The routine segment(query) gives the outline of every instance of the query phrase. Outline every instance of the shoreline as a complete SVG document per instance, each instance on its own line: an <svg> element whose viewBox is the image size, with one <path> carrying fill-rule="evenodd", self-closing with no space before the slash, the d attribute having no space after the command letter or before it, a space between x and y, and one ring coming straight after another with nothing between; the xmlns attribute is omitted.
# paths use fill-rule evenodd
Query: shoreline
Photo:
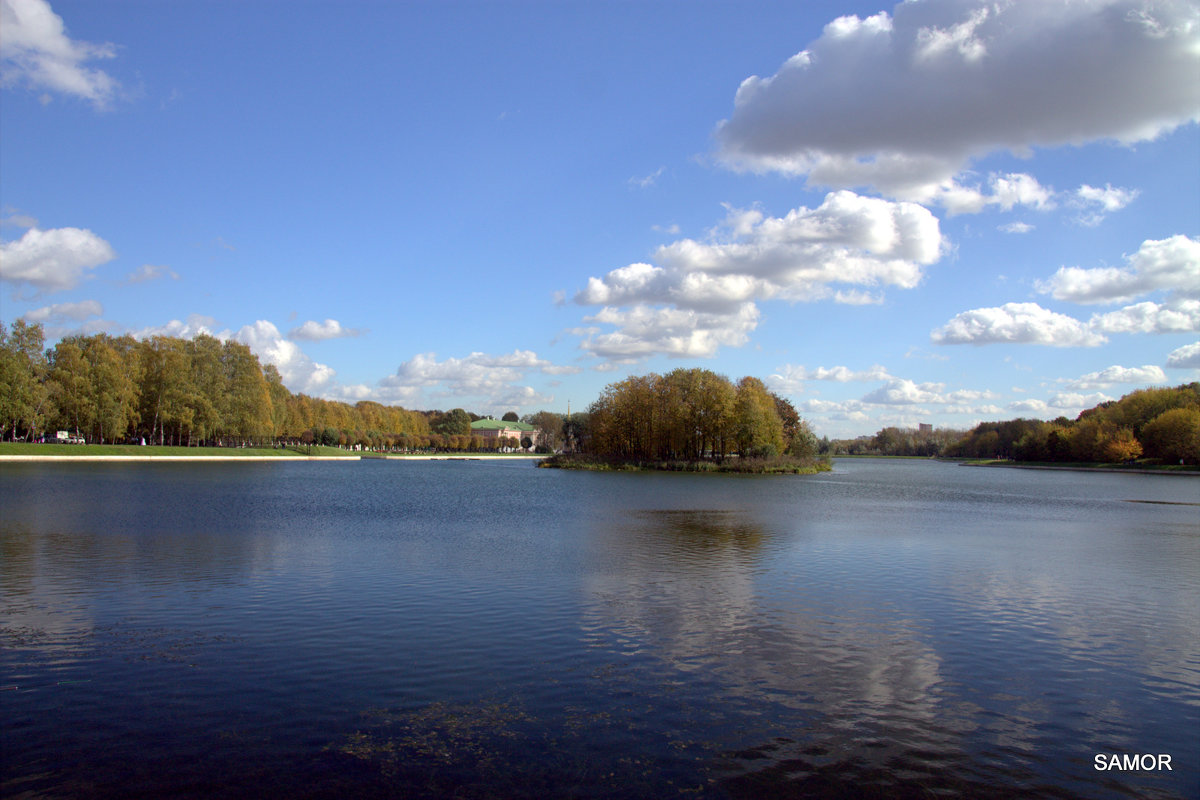
<svg viewBox="0 0 1200 800"><path fill-rule="evenodd" d="M974 467L1037 470L1086 472L1106 474L1126 474L1167 475L1200 477L1200 470L1192 469L1158 469L1094 467L1061 465L1048 465L1009 463L983 463L959 462L960 466Z"/></svg>
<svg viewBox="0 0 1200 800"><path fill-rule="evenodd" d="M275 462L294 461L361 461L361 456L309 456L301 455L279 456L229 456L216 454L212 455L23 455L0 455L0 463L13 462L132 462L149 462L153 461L168 462L256 462L271 461Z"/></svg>
<svg viewBox="0 0 1200 800"><path fill-rule="evenodd" d="M542 460L550 456L533 454L525 455L464 455L460 456L420 454L409 455L403 454L370 454L362 457L362 460L379 460L402 461L406 460L425 461L447 460L452 461L480 461L484 460L501 461L505 460L516 461L531 461Z"/></svg>
<svg viewBox="0 0 1200 800"><path fill-rule="evenodd" d="M410 460L415 461L538 461L544 459L545 455L470 455L464 456L442 455L411 455L357 454L341 456L311 456L299 454L287 455L246 455L242 456L217 454L173 455L98 455L78 454L74 455L0 454L0 463L91 462L278 462L305 461L339 461L352 462L377 460L398 461Z"/></svg>

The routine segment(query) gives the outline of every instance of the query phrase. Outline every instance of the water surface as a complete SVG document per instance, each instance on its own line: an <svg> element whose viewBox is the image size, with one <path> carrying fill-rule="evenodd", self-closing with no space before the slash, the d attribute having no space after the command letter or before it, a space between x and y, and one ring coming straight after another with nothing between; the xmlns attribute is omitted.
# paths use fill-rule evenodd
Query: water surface
<svg viewBox="0 0 1200 800"><path fill-rule="evenodd" d="M921 461L841 460L832 474L801 476L598 474L533 469L528 463L430 462L0 465L0 709L4 722L0 795L54 796L763 797L1200 797L1200 479L1180 477L984 469ZM1097 772L1097 753L1164 753L1173 756L1170 772Z"/></svg>

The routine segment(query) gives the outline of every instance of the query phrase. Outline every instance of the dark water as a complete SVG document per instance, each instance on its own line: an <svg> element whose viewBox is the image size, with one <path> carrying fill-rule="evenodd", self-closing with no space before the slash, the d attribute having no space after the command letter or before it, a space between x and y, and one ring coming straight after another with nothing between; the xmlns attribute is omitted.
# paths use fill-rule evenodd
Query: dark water
<svg viewBox="0 0 1200 800"><path fill-rule="evenodd" d="M1200 505L1200 479L971 468L924 462L845 460L829 475L806 477L598 474L537 470L526 463L396 462L0 466L0 795L7 797L994 797L1200 797ZM1095 755L1170 754L1170 771L1097 771Z"/></svg>

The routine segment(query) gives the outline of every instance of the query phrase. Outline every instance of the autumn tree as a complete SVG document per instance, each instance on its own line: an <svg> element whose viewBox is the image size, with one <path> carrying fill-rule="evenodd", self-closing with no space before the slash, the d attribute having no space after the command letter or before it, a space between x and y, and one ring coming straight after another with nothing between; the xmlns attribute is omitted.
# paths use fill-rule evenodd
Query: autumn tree
<svg viewBox="0 0 1200 800"><path fill-rule="evenodd" d="M82 340L83 357L86 362L92 389L91 398L94 432L99 442L118 440L127 436L131 425L137 421L137 381L140 369L136 355L136 345L130 336L115 340L103 333Z"/></svg>
<svg viewBox="0 0 1200 800"><path fill-rule="evenodd" d="M1147 456L1161 459L1167 463L1177 463L1200 464L1200 407L1193 406L1167 410L1152 419L1143 429L1142 436Z"/></svg>
<svg viewBox="0 0 1200 800"><path fill-rule="evenodd" d="M744 456L773 456L781 454L785 448L782 422L778 414L775 400L760 379L745 376L737 384L732 423L732 430L738 452Z"/></svg>
<svg viewBox="0 0 1200 800"><path fill-rule="evenodd" d="M10 331L0 321L0 440L6 435L15 439L22 430L25 437L33 438L44 425L49 395L46 383L49 365L44 349L44 335L42 326L38 323L30 324L18 318Z"/></svg>
<svg viewBox="0 0 1200 800"><path fill-rule="evenodd" d="M71 429L77 434L90 431L95 417L94 392L91 371L80 346L72 339L65 339L56 344L50 356L50 368L48 381L49 391L56 409L56 420L62 427Z"/></svg>
<svg viewBox="0 0 1200 800"><path fill-rule="evenodd" d="M247 345L230 340L224 343L221 356L227 392L224 414L224 431L244 442L264 439L273 435L273 426L269 388L258 359Z"/></svg>

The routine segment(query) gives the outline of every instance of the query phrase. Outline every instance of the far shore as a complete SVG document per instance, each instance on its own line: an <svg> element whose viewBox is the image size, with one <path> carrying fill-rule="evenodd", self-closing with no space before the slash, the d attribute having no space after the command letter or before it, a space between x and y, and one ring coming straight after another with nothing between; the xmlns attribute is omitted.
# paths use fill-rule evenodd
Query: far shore
<svg viewBox="0 0 1200 800"><path fill-rule="evenodd" d="M361 461L360 455L336 456L315 456L295 455L263 456L246 455L242 456L214 454L177 455L10 455L0 455L0 463L7 462L193 462L202 461L206 462L319 461Z"/></svg>
<svg viewBox="0 0 1200 800"><path fill-rule="evenodd" d="M444 454L377 454L372 453L363 455L364 460L417 460L421 461L436 460L472 461L483 460L542 460L549 456L537 454L466 454L462 455Z"/></svg>
<svg viewBox="0 0 1200 800"><path fill-rule="evenodd" d="M1179 475L1196 477L1200 476L1200 468L1185 466L1164 466L1157 468L1145 468L1118 466L1076 466L1068 464L1055 465L1041 464L1026 464L1018 462L983 461L961 461L962 466L1002 468L1036 470L1090 472L1096 473L1115 474Z"/></svg>
<svg viewBox="0 0 1200 800"><path fill-rule="evenodd" d="M36 449L53 448L61 452L4 452L7 447L0 446L0 463L96 462L252 462L325 461L339 461L354 462L366 460L417 461L459 461L508 460L532 462L544 459L545 455L526 453L501 454L489 453L421 453L405 454L362 451L337 451L332 448L312 448L326 452L308 453L298 449L258 450L244 450L221 448L157 448L144 448L160 452L137 452L141 448L134 446L94 446L107 452L86 452L84 447L72 445L66 453L58 446L37 445Z"/></svg>

